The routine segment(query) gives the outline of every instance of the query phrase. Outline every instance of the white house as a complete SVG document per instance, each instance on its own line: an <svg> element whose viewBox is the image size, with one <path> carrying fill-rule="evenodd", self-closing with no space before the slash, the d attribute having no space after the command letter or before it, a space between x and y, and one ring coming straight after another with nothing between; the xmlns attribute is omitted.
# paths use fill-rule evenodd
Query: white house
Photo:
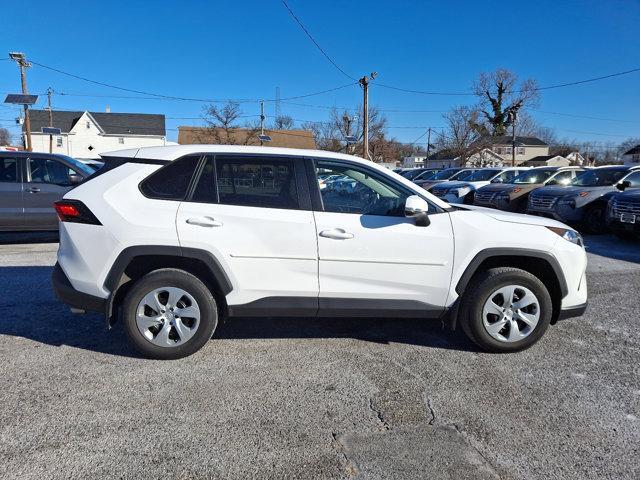
<svg viewBox="0 0 640 480"><path fill-rule="evenodd" d="M419 168L424 166L425 162L426 156L404 156L401 163L402 168Z"/></svg>
<svg viewBox="0 0 640 480"><path fill-rule="evenodd" d="M61 129L61 135L53 135L53 144L52 153L64 154L79 159L97 159L100 153L119 149L166 145L165 115L156 114L122 113L77 111L52 111L52 127ZM42 127L49 127L49 112L45 110L30 110L31 132L33 151L38 152L49 152L49 135L42 133Z"/></svg>
<svg viewBox="0 0 640 480"><path fill-rule="evenodd" d="M635 165L640 164L640 145L636 145L636 146L632 148L623 154L622 158L625 165Z"/></svg>

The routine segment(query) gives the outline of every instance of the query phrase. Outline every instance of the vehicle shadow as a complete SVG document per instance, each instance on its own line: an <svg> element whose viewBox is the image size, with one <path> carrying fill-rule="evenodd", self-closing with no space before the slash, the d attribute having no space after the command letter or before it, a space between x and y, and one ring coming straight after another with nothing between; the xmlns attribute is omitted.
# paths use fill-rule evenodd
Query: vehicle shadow
<svg viewBox="0 0 640 480"><path fill-rule="evenodd" d="M4 314L0 318L0 335L20 337L52 346L68 346L117 356L140 357L129 345L120 326L107 330L103 316L96 314L75 315L55 297L50 282L52 268L41 266L22 266L18 267L0 267L0 283L3 287L3 294L0 298L0 308ZM338 318L236 318L227 320L218 327L214 339L277 339L281 338L302 339L319 339L348 338L383 344L399 343L436 348L469 351L479 351L460 331L451 332L437 320L406 319Z"/></svg>
<svg viewBox="0 0 640 480"><path fill-rule="evenodd" d="M0 232L0 245L21 244L52 243L57 243L59 240L59 234L56 230L55 232Z"/></svg>
<svg viewBox="0 0 640 480"><path fill-rule="evenodd" d="M640 241L627 240L623 240L613 235L585 235L584 239L587 252L596 255L629 262L640 263Z"/></svg>

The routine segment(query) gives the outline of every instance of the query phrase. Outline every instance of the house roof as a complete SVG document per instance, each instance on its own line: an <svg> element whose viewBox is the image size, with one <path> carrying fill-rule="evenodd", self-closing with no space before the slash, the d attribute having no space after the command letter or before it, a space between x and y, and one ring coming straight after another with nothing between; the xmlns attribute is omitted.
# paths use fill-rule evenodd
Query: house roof
<svg viewBox="0 0 640 480"><path fill-rule="evenodd" d="M429 154L428 160L447 160L454 159L458 157L459 156L452 151L453 150L446 149L442 149L430 155Z"/></svg>
<svg viewBox="0 0 640 480"><path fill-rule="evenodd" d="M501 136L487 136L481 137L473 143L480 143L486 145L505 145L509 146L512 145L513 140L512 136L506 135ZM520 136L515 137L516 146L548 146L548 144L542 140L536 137Z"/></svg>
<svg viewBox="0 0 640 480"><path fill-rule="evenodd" d="M637 145L623 154L626 155L640 154L640 145Z"/></svg>
<svg viewBox="0 0 640 480"><path fill-rule="evenodd" d="M526 161L529 162L533 162L531 163L538 162L545 162L553 158L560 156L561 155L542 155L540 156L536 156Z"/></svg>
<svg viewBox="0 0 640 480"><path fill-rule="evenodd" d="M179 126L178 143L182 145L197 144L210 144L233 143L237 145L261 145L254 130L239 128L229 130L229 141L226 132L221 128L183 126ZM268 142L268 146L273 147L297 148L302 149L316 149L315 139L312 131L306 130L277 130L265 129L265 133L271 137L272 141Z"/></svg>
<svg viewBox="0 0 640 480"><path fill-rule="evenodd" d="M123 113L88 112L101 129L108 135L137 135L166 136L165 121L165 116L160 114ZM52 115L54 128L60 128L63 133L69 133L85 111L59 111L53 110ZM31 132L41 132L42 127L49 127L49 112L45 110L30 110Z"/></svg>

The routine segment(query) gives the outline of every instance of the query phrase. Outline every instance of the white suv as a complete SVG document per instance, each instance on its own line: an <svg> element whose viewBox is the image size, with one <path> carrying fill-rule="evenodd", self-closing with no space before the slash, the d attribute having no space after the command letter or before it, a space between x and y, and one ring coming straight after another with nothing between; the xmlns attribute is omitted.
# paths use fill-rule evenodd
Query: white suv
<svg viewBox="0 0 640 480"><path fill-rule="evenodd" d="M239 316L341 316L447 318L454 329L458 325L483 349L496 352L518 351L535 343L555 320L582 315L587 305L586 256L580 235L565 225L553 220L469 206L451 206L402 177L374 163L351 156L320 151L256 147L193 145L143 148L107 154L105 169L66 194L55 206L60 218L60 245L52 282L59 298L77 311L101 311L110 324L119 318L132 344L145 356L163 359L179 358L194 353L209 341L220 318ZM347 176L357 184L347 193L320 188L318 179L329 175Z"/></svg>

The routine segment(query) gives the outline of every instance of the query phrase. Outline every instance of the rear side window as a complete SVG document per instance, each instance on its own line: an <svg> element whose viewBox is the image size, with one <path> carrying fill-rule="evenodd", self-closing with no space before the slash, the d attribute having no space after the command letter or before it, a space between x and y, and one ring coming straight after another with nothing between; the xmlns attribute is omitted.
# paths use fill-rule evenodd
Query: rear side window
<svg viewBox="0 0 640 480"><path fill-rule="evenodd" d="M266 157L237 157L215 156L215 162L213 157L208 157L197 185L192 196L192 200L198 202L217 202L221 204L267 208L298 209L299 203L293 159Z"/></svg>
<svg viewBox="0 0 640 480"><path fill-rule="evenodd" d="M5 183L14 183L18 182L18 160L15 158L0 158L0 182Z"/></svg>
<svg viewBox="0 0 640 480"><path fill-rule="evenodd" d="M182 200L185 198L190 182L201 155L190 155L176 160L161 168L145 179L140 185L141 192L148 198L172 200Z"/></svg>

